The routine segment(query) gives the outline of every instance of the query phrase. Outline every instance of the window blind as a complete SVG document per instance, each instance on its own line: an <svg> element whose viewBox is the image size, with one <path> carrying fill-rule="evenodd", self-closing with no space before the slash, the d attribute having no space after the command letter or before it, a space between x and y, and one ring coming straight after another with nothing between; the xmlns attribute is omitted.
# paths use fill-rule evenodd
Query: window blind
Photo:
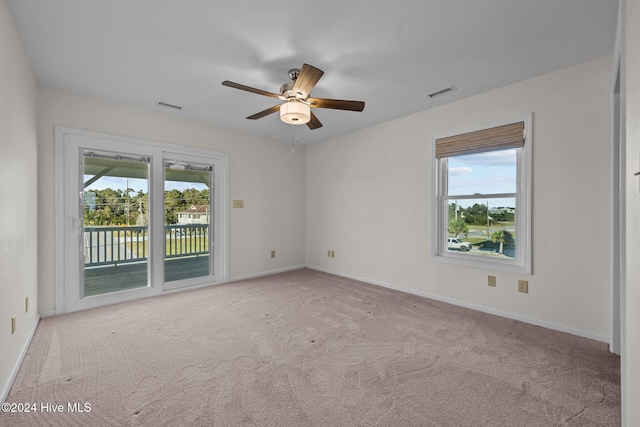
<svg viewBox="0 0 640 427"><path fill-rule="evenodd" d="M213 167L209 165L197 164L183 162L170 160L165 160L164 163L165 168L175 169L180 170L197 171L206 172L211 172L213 169Z"/></svg>
<svg viewBox="0 0 640 427"><path fill-rule="evenodd" d="M513 148L521 148L524 144L524 121L468 133L436 139L436 145L435 154L436 158L440 158L468 154L472 154L490 151Z"/></svg>
<svg viewBox="0 0 640 427"><path fill-rule="evenodd" d="M99 159L119 161L124 161L138 163L150 163L151 158L147 157L137 156L112 153L91 151L85 151L84 154L85 159Z"/></svg>

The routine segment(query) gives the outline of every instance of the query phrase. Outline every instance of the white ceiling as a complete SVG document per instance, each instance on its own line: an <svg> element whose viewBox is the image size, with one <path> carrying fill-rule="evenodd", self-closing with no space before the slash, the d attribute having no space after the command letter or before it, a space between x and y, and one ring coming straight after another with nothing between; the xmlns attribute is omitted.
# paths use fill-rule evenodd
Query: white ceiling
<svg viewBox="0 0 640 427"><path fill-rule="evenodd" d="M314 111L324 127L312 131L300 125L300 144L320 141L612 53L614 44L618 0L325 0L319 1L207 0L7 0L39 82L50 86L291 142L292 128L280 121L277 113L255 121L244 118L280 102L274 99L222 86L221 81L229 80L275 93L288 80L287 71L306 62L326 72L313 91L311 96L366 101L363 113L320 109ZM432 100L428 94L453 85L459 90ZM183 106L181 112L156 105L160 101Z"/></svg>

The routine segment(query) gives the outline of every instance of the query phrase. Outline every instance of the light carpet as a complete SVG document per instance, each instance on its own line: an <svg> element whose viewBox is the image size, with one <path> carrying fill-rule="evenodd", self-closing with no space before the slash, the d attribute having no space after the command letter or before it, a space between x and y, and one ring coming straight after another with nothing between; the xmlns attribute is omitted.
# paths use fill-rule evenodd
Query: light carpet
<svg viewBox="0 0 640 427"><path fill-rule="evenodd" d="M42 319L6 402L37 404L35 413L0 413L0 425L15 426L443 426L615 426L620 424L620 360L602 343L308 269L294 271ZM62 412L51 412L49 404L64 406Z"/></svg>

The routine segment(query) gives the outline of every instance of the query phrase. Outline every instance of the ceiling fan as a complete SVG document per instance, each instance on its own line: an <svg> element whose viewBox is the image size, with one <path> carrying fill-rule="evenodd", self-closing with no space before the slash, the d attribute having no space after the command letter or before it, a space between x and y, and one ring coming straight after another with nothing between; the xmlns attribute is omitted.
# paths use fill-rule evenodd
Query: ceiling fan
<svg viewBox="0 0 640 427"><path fill-rule="evenodd" d="M310 93L324 73L322 70L304 63L301 69L290 69L288 74L292 81L281 86L279 94L269 92L233 82L223 80L222 85L285 101L283 104L276 105L246 118L255 120L279 111L281 120L286 123L294 125L306 124L312 130L322 127L322 124L311 110L311 108L322 108L362 112L366 103L362 101L341 100L310 97Z"/></svg>

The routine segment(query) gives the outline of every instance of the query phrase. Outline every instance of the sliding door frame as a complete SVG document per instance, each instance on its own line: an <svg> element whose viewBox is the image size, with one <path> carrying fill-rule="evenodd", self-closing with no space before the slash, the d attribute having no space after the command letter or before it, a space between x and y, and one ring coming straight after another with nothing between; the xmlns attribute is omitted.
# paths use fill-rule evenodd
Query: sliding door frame
<svg viewBox="0 0 640 427"><path fill-rule="evenodd" d="M228 233L229 201L228 180L229 158L228 153L89 131L57 126L55 130L55 198L54 226L56 314L60 314L105 305L178 291L185 288L174 289L176 286L164 286L164 241L152 242L149 250L150 274L148 287L82 299L78 291L79 282L78 273L73 271L74 265L80 268L80 259L74 259L79 253L72 245L80 245L80 234L83 221L76 206L79 202L80 196L73 191L75 183L82 175L79 159L85 146L105 151L142 153L151 158L149 188L150 202L149 229L159 236L164 234L164 156L175 154L199 158L213 165L213 177L214 187L210 189L214 196L211 232L214 238L210 247L212 274L202 280L185 283L189 289L221 283L228 281Z"/></svg>

